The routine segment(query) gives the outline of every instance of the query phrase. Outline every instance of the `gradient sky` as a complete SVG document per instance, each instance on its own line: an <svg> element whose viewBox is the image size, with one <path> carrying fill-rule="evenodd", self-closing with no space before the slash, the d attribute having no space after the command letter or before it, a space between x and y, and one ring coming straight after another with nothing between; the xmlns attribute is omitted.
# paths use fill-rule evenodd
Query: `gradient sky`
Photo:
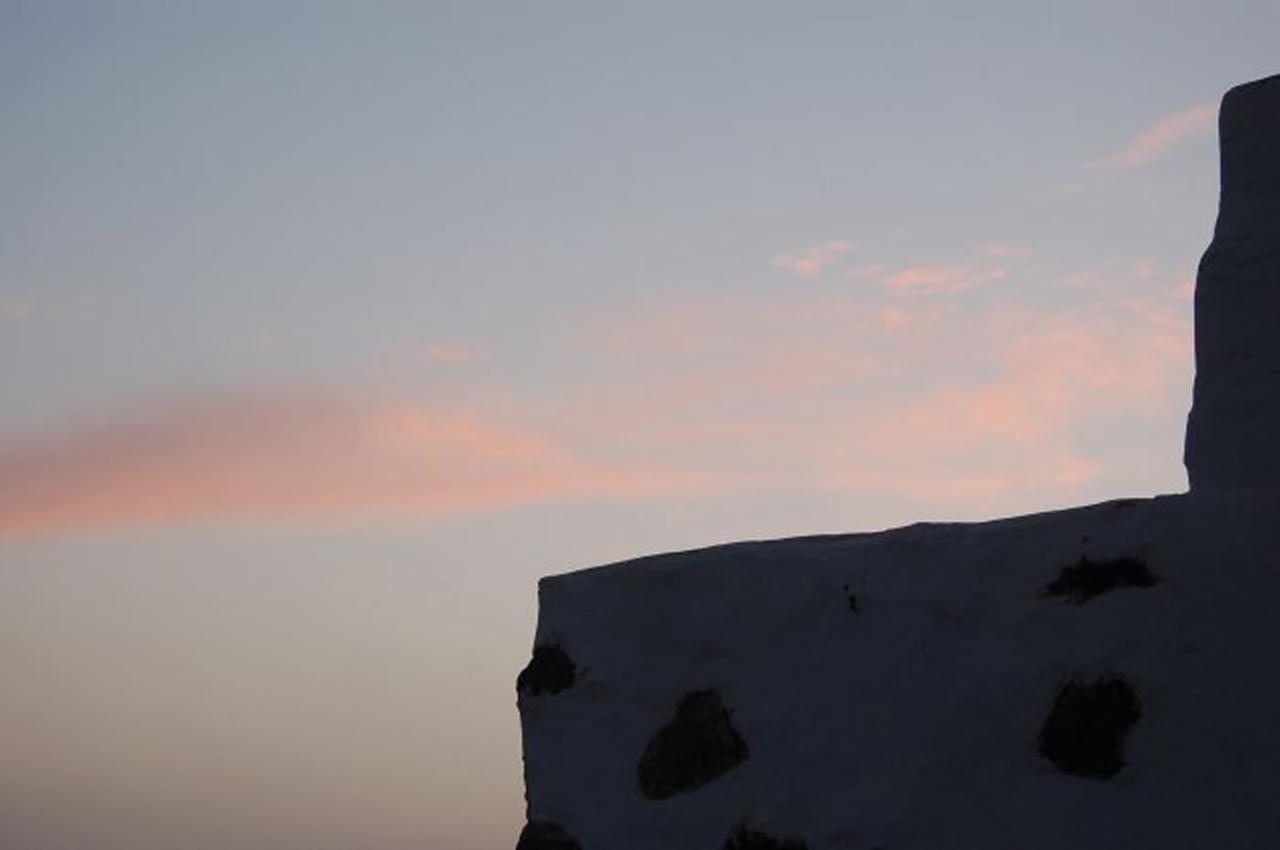
<svg viewBox="0 0 1280 850"><path fill-rule="evenodd" d="M511 845L523 815L514 680L532 642L538 576L640 554L743 538L874 529L921 519L976 519L1185 488L1180 445L1192 378L1190 304L1195 264L1211 233L1217 193L1214 109L1228 86L1276 72L1280 6L1267 2L673 3L0 3L0 844L32 850L478 850Z"/></svg>

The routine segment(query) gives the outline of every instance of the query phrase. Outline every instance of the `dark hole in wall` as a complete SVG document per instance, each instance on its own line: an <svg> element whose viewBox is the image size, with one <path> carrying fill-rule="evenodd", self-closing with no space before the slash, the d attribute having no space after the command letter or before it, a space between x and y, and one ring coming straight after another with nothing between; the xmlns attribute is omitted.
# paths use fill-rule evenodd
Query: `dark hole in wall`
<svg viewBox="0 0 1280 850"><path fill-rule="evenodd" d="M582 850L581 845L568 831L558 824L546 821L534 821L526 824L522 830L515 850Z"/></svg>
<svg viewBox="0 0 1280 850"><path fill-rule="evenodd" d="M1091 683L1073 679L1063 685L1039 734L1039 752L1064 773L1100 780L1111 779L1124 765L1124 741L1129 731L1141 716L1140 702L1132 686L1123 677L1099 677Z"/></svg>
<svg viewBox="0 0 1280 850"><path fill-rule="evenodd" d="M1082 604L1099 595L1118 588L1126 587L1149 588L1158 583L1158 578L1152 574L1144 561L1131 557L1124 557L1095 561L1082 556L1076 564L1064 567L1058 577L1043 589L1046 596L1063 597L1076 604Z"/></svg>
<svg viewBox="0 0 1280 850"><path fill-rule="evenodd" d="M749 754L747 744L732 724L732 713L724 704L718 691L709 689L688 692L678 701L674 718L656 732L645 747L638 764L637 775L640 792L648 799L660 800L691 791L712 781L746 760Z"/></svg>
<svg viewBox="0 0 1280 850"><path fill-rule="evenodd" d="M799 838L791 837L780 839L763 832L757 831L741 825L727 838L722 846L722 850L807 850L807 842Z"/></svg>
<svg viewBox="0 0 1280 850"><path fill-rule="evenodd" d="M533 695L544 693L556 694L573 686L576 676L576 669L572 660L559 643L552 643L536 646L529 664L519 673L516 686L518 692Z"/></svg>

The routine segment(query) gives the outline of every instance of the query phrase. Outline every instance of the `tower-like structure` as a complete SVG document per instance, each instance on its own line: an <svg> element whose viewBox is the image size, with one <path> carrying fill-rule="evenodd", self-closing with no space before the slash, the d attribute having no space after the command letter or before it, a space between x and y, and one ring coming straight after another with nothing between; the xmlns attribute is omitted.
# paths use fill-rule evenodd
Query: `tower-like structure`
<svg viewBox="0 0 1280 850"><path fill-rule="evenodd" d="M1221 155L1221 199L1213 240L1200 263L1195 300L1196 370L1193 405L1187 425L1185 460L1193 493L1245 491L1280 486L1280 79L1280 74L1231 89L1223 99L1219 120Z"/></svg>

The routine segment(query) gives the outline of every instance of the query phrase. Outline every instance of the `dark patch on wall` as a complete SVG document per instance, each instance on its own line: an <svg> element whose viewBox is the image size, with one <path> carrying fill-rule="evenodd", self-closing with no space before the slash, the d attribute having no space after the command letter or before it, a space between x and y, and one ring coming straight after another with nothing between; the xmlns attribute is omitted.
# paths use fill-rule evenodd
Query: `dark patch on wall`
<svg viewBox="0 0 1280 850"><path fill-rule="evenodd" d="M544 693L556 694L571 687L576 679L576 668L571 658L559 643L551 643L535 646L530 663L518 675L516 686L518 693L537 695Z"/></svg>
<svg viewBox="0 0 1280 850"><path fill-rule="evenodd" d="M859 614L860 612L858 597L856 593L850 589L849 585L845 583L844 589L848 606L850 611L855 614Z"/></svg>
<svg viewBox="0 0 1280 850"><path fill-rule="evenodd" d="M1069 681L1063 685L1039 734L1039 753L1064 773L1094 779L1111 779L1124 765L1124 739L1141 716L1141 707L1137 696L1131 685L1121 677L1100 677L1093 682Z"/></svg>
<svg viewBox="0 0 1280 850"><path fill-rule="evenodd" d="M802 839L792 837L784 839L780 839L762 832L750 829L743 824L731 835L727 838L722 846L722 850L808 850L807 842Z"/></svg>
<svg viewBox="0 0 1280 850"><path fill-rule="evenodd" d="M640 792L648 799L659 800L692 791L716 779L747 759L749 753L747 744L732 724L731 711L724 705L718 690L708 689L688 692L677 703L675 717L655 733L646 746L637 766L637 775Z"/></svg>
<svg viewBox="0 0 1280 850"><path fill-rule="evenodd" d="M1124 557L1095 561L1083 556L1076 564L1064 567L1058 577L1044 588L1043 594L1047 596L1062 597L1075 604L1082 604L1097 596L1115 589L1125 587L1148 588L1158 583L1158 578L1150 572L1145 562L1134 557Z"/></svg>
<svg viewBox="0 0 1280 850"><path fill-rule="evenodd" d="M547 821L534 821L526 824L522 830L515 850L582 850L580 843L566 830L558 824Z"/></svg>

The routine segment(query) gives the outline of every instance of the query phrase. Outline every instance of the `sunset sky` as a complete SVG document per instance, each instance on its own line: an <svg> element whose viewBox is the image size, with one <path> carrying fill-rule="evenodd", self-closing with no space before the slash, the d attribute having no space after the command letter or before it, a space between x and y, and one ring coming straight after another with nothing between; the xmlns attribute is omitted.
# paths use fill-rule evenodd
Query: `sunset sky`
<svg viewBox="0 0 1280 850"><path fill-rule="evenodd" d="M1217 201L1216 102L1229 86L1280 71L1275 2L667 3L0 3L0 845L35 850L479 850L513 845L523 815L514 677L530 651L539 576L637 555L738 539L885 528L924 519L978 519L1186 488L1180 449L1192 375L1191 301L1196 263L1210 236Z"/></svg>

